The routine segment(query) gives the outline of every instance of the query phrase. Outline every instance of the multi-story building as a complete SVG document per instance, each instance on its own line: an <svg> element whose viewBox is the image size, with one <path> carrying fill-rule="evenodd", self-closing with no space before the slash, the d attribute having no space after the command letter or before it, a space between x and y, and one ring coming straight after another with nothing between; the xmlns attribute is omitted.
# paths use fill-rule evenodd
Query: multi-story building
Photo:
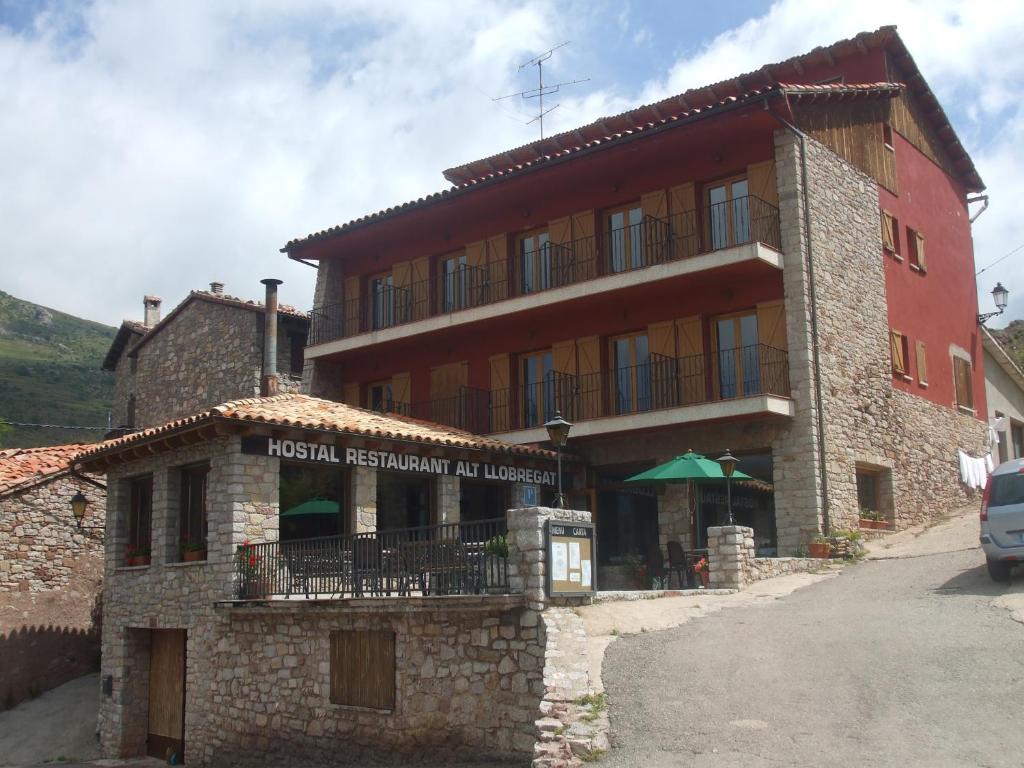
<svg viewBox="0 0 1024 768"><path fill-rule="evenodd" d="M982 329L982 342L984 347L986 398L989 409L989 422L997 442L993 449L994 457L998 463L1017 458L1024 458L1024 373L1011 355L987 329Z"/></svg>
<svg viewBox="0 0 1024 768"><path fill-rule="evenodd" d="M154 426L229 400L260 395L264 363L265 333L265 304L224 294L224 284L213 282L208 291L193 291L162 320L160 314L161 298L154 296L144 296L144 322L124 320L101 367L115 375L111 423L120 432ZM282 392L297 391L301 384L308 319L305 313L285 304L277 308L277 385Z"/></svg>
<svg viewBox="0 0 1024 768"><path fill-rule="evenodd" d="M288 256L320 265L305 361L312 395L420 417L525 445L545 441L543 423L558 410L575 424L569 446L588 466L572 478L571 503L593 510L604 566L673 539L694 548L726 510L720 486L638 489L623 482L632 474L691 449L715 457L728 447L755 481L736 485L733 502L737 519L755 528L759 550L790 554L821 529L857 527L860 516L880 516L901 528L966 499L958 474L957 450L977 455L985 446L985 407L969 203L984 184L895 29L888 27L445 171L453 188L287 243Z"/></svg>

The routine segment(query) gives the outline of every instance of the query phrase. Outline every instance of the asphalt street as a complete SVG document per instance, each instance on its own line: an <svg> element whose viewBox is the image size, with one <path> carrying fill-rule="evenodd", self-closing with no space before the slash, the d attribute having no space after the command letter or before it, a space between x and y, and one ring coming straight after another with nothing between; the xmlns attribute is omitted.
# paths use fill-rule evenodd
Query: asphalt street
<svg viewBox="0 0 1024 768"><path fill-rule="evenodd" d="M613 748L601 762L609 766L703 766L756 768L762 766L1015 766L1024 766L1024 627L992 601L1019 588L990 582L979 550L962 550L863 562L777 601L725 611L671 629L625 637L610 646L604 661L604 681L609 697Z"/></svg>

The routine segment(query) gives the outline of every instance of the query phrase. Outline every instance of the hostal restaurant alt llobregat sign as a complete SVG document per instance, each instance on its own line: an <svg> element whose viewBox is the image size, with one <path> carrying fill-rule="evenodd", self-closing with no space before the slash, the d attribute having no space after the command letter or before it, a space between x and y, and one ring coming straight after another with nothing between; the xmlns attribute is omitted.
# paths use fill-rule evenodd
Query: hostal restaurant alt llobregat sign
<svg viewBox="0 0 1024 768"><path fill-rule="evenodd" d="M454 476L467 478L554 486L557 482L557 472L518 467L512 465L422 456L417 454L349 447L343 448L330 443L320 443L265 437L242 437L242 453L322 464L365 467L389 471L401 471Z"/></svg>

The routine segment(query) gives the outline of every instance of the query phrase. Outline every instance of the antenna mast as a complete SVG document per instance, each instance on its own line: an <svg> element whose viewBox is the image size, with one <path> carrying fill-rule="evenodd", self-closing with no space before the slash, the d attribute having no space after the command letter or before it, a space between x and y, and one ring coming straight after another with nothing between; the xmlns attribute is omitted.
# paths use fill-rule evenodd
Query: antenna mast
<svg viewBox="0 0 1024 768"><path fill-rule="evenodd" d="M538 121L540 127L541 141L544 137L544 116L557 108L560 103L544 110L544 96L559 92L561 87L590 81L590 77L548 85L543 82L543 63L551 58L556 50L568 45L571 41L566 41L542 53L519 66L516 72L520 72L530 66L536 66L538 71L538 87L492 99L492 101L498 101L519 96L525 99L537 98L539 102L538 114L526 123L528 125Z"/></svg>

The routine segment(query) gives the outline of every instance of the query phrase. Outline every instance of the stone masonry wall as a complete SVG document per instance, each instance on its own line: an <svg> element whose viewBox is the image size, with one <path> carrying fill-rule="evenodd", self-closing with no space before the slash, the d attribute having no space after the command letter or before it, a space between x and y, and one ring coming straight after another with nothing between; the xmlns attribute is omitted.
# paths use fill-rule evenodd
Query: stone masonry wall
<svg viewBox="0 0 1024 768"><path fill-rule="evenodd" d="M741 589L754 582L787 574L811 571L821 566L821 561L810 558L787 557L779 558L755 557L754 531L747 526L709 526L708 535L709 586L713 588Z"/></svg>
<svg viewBox="0 0 1024 768"><path fill-rule="evenodd" d="M885 279L880 230L878 192L874 181L810 138L806 142L821 363L825 434L825 454L831 527L857 528L856 464L868 465L891 472L891 503L898 529L919 522L966 501L966 493L958 478L956 449L980 453L985 441L985 425L977 419L893 388L892 381ZM775 136L780 190L793 190L791 201L800 204L799 142L790 134L779 130ZM793 314L810 311L795 301L786 311ZM942 311L941 307L929 307L926 311Z"/></svg>
<svg viewBox="0 0 1024 768"><path fill-rule="evenodd" d="M65 473L0 498L0 679L0 710L98 668L99 650L100 594L102 581L103 513L106 504L103 490ZM69 501L80 490L89 500L82 529L77 526Z"/></svg>

